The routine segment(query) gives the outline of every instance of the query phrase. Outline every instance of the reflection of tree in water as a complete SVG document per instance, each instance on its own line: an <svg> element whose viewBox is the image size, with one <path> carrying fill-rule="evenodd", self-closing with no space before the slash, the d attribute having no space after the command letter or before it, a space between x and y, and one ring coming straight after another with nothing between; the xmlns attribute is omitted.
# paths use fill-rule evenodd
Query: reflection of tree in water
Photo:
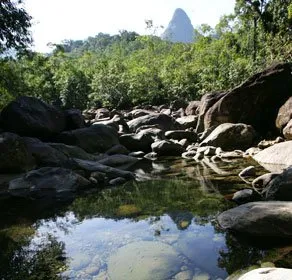
<svg viewBox="0 0 292 280"><path fill-rule="evenodd" d="M264 258L264 251L255 246L247 241L240 239L240 240L230 233L228 231L226 234L226 243L227 249L219 252L220 256L218 260L218 266L225 269L229 274L231 274L236 271L240 269L248 267L257 263Z"/></svg>
<svg viewBox="0 0 292 280"><path fill-rule="evenodd" d="M20 229L19 227L13 229L18 233L14 234L11 227L9 230L0 230L0 237L1 250L0 255L0 279L31 280L43 280L48 279L52 280L63 279L57 274L66 269L64 253L64 245L62 242L58 242L53 236L48 236L45 242L41 244L34 244L31 242L31 238L35 231L29 227ZM21 232L18 237L19 231Z"/></svg>

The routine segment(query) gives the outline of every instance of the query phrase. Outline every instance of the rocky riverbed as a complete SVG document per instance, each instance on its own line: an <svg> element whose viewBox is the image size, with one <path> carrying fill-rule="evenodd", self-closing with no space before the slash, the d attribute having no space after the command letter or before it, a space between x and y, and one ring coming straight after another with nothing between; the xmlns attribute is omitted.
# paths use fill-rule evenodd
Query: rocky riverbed
<svg viewBox="0 0 292 280"><path fill-rule="evenodd" d="M123 235L128 236L123 228L134 221L146 223L145 231L158 221L170 218L180 232L175 244L159 240L162 231L156 228L153 235L142 235L139 239L131 235L127 242L118 241L115 247L94 245L99 254L89 253L81 240L83 255L72 256L69 249L66 254L57 256L57 262L65 263L59 275L83 279L118 279L117 275L127 280L131 274L134 280L139 270L141 279L148 279L153 272L157 273L157 279L221 279L235 271L235 267L228 268L218 261L219 252L228 245L226 234L245 235L252 238L291 239L292 208L291 191L292 161L290 155L292 144L290 131L292 79L290 63L275 65L263 72L255 75L241 85L227 92L205 94L201 100L188 103L180 100L164 106L145 106L126 111L110 110L106 108L97 108L81 112L76 109L64 110L45 103L33 97L20 97L3 108L0 117L0 170L1 174L0 187L1 198L9 213L16 203L30 204L33 212L37 212L40 206L64 204L65 213L60 218L61 228L68 218L70 226L76 221L82 225L86 220L102 223L102 234L106 235L107 222L86 217L85 213L92 215L85 207L96 209L92 212L103 219L118 220L119 228L108 230L113 239L117 237L113 230L121 230ZM197 193L195 197L172 198L162 206L154 197L159 197L159 189L139 197L140 202L133 201L143 181L152 182L149 186L166 183L173 187L168 196L178 188L183 192ZM41 229L45 233L51 232L47 227L59 228L52 220L52 211L48 225L38 215L34 216L31 231L25 227L25 233ZM51 243L73 248L77 240L73 239L67 244L60 245L61 235L57 234ZM211 234L209 238L193 235L197 228L203 235ZM29 242L30 246L39 246L35 235ZM192 237L180 240L181 232L187 232ZM12 225L6 220L1 227L4 231ZM226 240L217 246L215 241L206 242L210 239ZM124 190L120 203L115 200L119 197L119 189ZM145 206L144 201L151 201L151 211ZM181 252L182 247L191 248L191 252ZM79 199L80 196L91 197L92 201ZM181 203L170 207L176 198ZM85 239L92 238L87 233L83 232ZM237 269L247 266L241 263ZM171 223L166 221L167 227L171 227ZM264 254L257 261L265 259ZM8 229L7 239L11 238ZM189 190L189 184L195 185ZM180 211L184 217L180 220ZM98 256L103 255L103 262ZM12 221L19 218L13 216ZM134 225L130 230L136 230ZM92 244L87 244L89 250Z"/></svg>

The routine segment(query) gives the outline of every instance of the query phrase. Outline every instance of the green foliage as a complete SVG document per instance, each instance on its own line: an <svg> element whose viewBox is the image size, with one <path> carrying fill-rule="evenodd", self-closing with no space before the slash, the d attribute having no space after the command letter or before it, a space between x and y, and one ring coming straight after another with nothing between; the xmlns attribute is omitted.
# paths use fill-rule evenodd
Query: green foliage
<svg viewBox="0 0 292 280"><path fill-rule="evenodd" d="M127 108L134 105L148 104L157 105L170 102L179 98L190 100L199 99L205 92L227 90L241 83L252 74L263 69L272 63L282 61L292 61L292 40L291 36L292 28L292 5L290 0L236 0L235 14L223 16L215 28L204 24L195 29L196 41L191 44L165 42L155 35L139 36L136 32L123 31L113 36L101 33L85 40L69 40L57 45L50 55L46 55L35 53L27 53L17 59L0 59L0 74L2 78L0 82L0 108L19 95L27 95L39 97L45 101L51 103L58 101L65 107L86 108L100 103L104 106L119 108ZM150 32L155 33L152 21L147 21Z"/></svg>
<svg viewBox="0 0 292 280"><path fill-rule="evenodd" d="M1 17L0 18L0 54L12 48L17 49L15 50L23 49L27 44L31 43L31 39L29 29L31 26L31 18L21 6L22 2L21 0L6 0L4 1L0 1L0 13Z"/></svg>

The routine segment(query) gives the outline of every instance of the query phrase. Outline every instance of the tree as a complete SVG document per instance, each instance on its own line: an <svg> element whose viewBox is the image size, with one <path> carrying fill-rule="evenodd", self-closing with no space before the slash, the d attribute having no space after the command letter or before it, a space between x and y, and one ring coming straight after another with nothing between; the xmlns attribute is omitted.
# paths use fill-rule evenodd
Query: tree
<svg viewBox="0 0 292 280"><path fill-rule="evenodd" d="M4 1L0 1L0 53L2 53L12 48L17 50L22 49L26 46L32 42L31 36L29 30L31 26L31 17L27 13L22 6L22 0L6 0Z"/></svg>

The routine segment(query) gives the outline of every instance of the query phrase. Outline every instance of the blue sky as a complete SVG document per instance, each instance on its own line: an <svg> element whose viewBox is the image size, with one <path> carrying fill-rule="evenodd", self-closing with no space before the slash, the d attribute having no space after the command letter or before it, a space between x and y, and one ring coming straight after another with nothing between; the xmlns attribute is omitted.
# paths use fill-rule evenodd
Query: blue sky
<svg viewBox="0 0 292 280"><path fill-rule="evenodd" d="M58 43L65 39L84 39L90 36L94 36L100 32L113 34L117 34L121 30L137 31L140 34L146 34L145 25L145 19L153 19L154 25L161 26L167 26L176 8L182 8L189 16L194 26L204 23L214 26L222 15L233 12L235 0L130 0L37 0L25 0L25 6L26 10L33 18L34 25L32 31L35 46L35 50L42 52L48 51L47 42ZM158 30L158 33L162 31Z"/></svg>

